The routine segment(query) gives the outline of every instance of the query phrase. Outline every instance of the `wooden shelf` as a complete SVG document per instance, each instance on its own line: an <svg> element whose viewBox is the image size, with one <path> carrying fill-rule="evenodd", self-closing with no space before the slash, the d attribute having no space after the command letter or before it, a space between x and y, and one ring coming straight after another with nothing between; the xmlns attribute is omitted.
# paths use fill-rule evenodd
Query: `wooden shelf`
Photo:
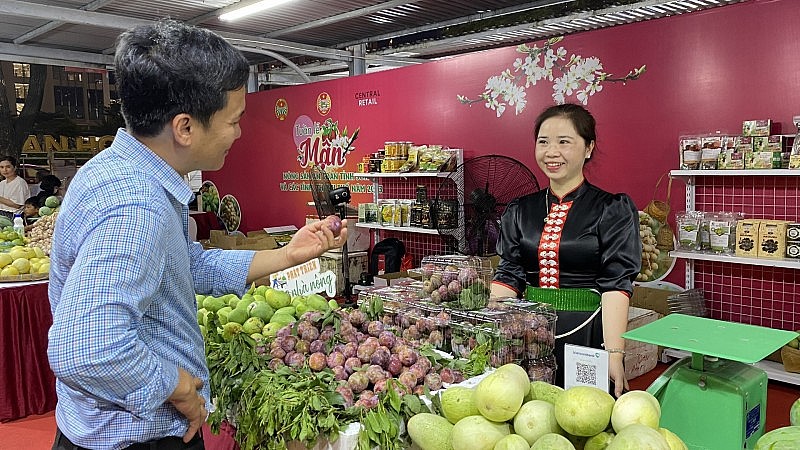
<svg viewBox="0 0 800 450"><path fill-rule="evenodd" d="M387 226L371 223L356 223L356 227L361 228L365 228L379 230L396 231L413 233L426 234L431 234L438 235L439 233L437 229L433 229L414 227Z"/></svg>
<svg viewBox="0 0 800 450"><path fill-rule="evenodd" d="M670 175L674 177L710 176L800 176L800 170L796 169L745 169L741 170L671 170Z"/></svg>
<svg viewBox="0 0 800 450"><path fill-rule="evenodd" d="M753 365L765 371L769 379L795 385L800 385L800 374L785 371L783 364L765 359L754 364ZM665 356L675 358L682 358L691 354L685 351L669 348L665 348L663 354Z"/></svg>
<svg viewBox="0 0 800 450"><path fill-rule="evenodd" d="M697 251L675 250L670 252L670 257L698 260L721 262L772 267L777 267L795 269L800 269L800 259L795 259L783 258L779 259L743 257L732 255L707 253Z"/></svg>
<svg viewBox="0 0 800 450"><path fill-rule="evenodd" d="M354 178L365 178L369 179L382 178L429 178L433 177L444 178L448 177L454 172L414 172L398 173L390 172L388 173L353 173Z"/></svg>

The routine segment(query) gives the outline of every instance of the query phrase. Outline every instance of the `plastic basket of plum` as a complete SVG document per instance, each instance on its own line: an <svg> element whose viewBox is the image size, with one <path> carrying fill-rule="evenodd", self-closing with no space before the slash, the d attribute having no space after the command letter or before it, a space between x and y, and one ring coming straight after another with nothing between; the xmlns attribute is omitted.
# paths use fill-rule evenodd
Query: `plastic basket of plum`
<svg viewBox="0 0 800 450"><path fill-rule="evenodd" d="M489 284L491 280L493 271L488 261L482 258L456 255L445 255L441 256L428 256L423 258L421 267L410 271L421 277L422 283L422 289L419 293L420 299L426 299L435 304L443 303L452 308L466 310L477 310L485 307L489 298Z"/></svg>
<svg viewBox="0 0 800 450"><path fill-rule="evenodd" d="M476 346L487 343L490 351L490 365L497 367L503 364L527 361L536 366L544 365L549 367L545 358L552 357L555 343L555 332L556 314L550 305L529 303L528 305L513 306L507 305L502 309L475 311L453 311L450 323L450 342L452 354L465 358ZM538 361L542 364L533 364Z"/></svg>

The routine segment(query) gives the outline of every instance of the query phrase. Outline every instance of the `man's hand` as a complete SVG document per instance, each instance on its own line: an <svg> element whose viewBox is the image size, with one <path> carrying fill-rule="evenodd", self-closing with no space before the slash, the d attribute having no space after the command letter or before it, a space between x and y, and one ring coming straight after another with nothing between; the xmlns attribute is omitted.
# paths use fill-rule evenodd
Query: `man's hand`
<svg viewBox="0 0 800 450"><path fill-rule="evenodd" d="M189 420L189 427L183 437L183 442L188 443L201 428L208 415L205 406L205 399L200 395L199 390L203 387L203 382L198 378L194 377L182 368L179 368L179 376L178 385L167 400L182 414Z"/></svg>
<svg viewBox="0 0 800 450"><path fill-rule="evenodd" d="M299 264L321 255L325 252L332 249L342 247L347 240L347 220L342 220L339 228L336 233L331 230L329 220L321 220L323 221L314 222L303 227L295 233L290 242L286 247L286 256L291 266Z"/></svg>

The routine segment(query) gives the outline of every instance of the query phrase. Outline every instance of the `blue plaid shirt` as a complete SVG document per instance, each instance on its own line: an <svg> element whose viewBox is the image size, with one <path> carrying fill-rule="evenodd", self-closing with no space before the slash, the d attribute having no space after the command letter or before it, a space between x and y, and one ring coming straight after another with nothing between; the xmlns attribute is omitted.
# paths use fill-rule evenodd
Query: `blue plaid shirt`
<svg viewBox="0 0 800 450"><path fill-rule="evenodd" d="M254 252L207 250L188 239L188 203L193 195L181 175L135 138L120 129L111 147L98 154L79 170L68 190L56 222L52 248L49 294L54 322L49 332L48 358L57 379L56 421L61 431L76 445L93 449L121 449L131 444L169 436L184 436L189 422L166 401L177 385L179 366L205 382L201 395L210 400L203 340L196 319L195 292L219 295L230 292L241 295L246 287L246 277Z"/></svg>

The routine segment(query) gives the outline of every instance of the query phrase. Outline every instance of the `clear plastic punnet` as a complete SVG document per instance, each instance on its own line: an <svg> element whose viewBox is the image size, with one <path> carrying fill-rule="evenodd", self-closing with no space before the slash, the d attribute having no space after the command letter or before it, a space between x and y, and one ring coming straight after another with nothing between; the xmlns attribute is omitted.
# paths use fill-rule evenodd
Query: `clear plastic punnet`
<svg viewBox="0 0 800 450"><path fill-rule="evenodd" d="M397 315L398 329L398 334L415 347L429 344L436 349L446 352L450 352L450 314L444 307L416 302L408 305Z"/></svg>
<svg viewBox="0 0 800 450"><path fill-rule="evenodd" d="M477 310L485 307L489 299L490 285L493 273L489 260L485 258L457 255L443 255L439 256L428 256L423 259L420 268L410 271L420 276L423 284L419 295L421 299L426 299L435 304L443 304L454 309L469 310Z"/></svg>
<svg viewBox="0 0 800 450"><path fill-rule="evenodd" d="M486 345L489 356L489 366L496 367L509 363L519 363L524 359L525 345L524 347L525 324L519 321L516 313L512 311L497 311L483 310L481 311L453 311L451 315L451 337L450 341L453 355L457 357L467 358L472 350L481 345Z"/></svg>
<svg viewBox="0 0 800 450"><path fill-rule="evenodd" d="M525 301L515 298L492 299L489 305L490 309L506 311L512 314L514 321L522 324L523 334L523 359L528 360L538 360L552 355L554 350L557 314L553 306L547 303Z"/></svg>

